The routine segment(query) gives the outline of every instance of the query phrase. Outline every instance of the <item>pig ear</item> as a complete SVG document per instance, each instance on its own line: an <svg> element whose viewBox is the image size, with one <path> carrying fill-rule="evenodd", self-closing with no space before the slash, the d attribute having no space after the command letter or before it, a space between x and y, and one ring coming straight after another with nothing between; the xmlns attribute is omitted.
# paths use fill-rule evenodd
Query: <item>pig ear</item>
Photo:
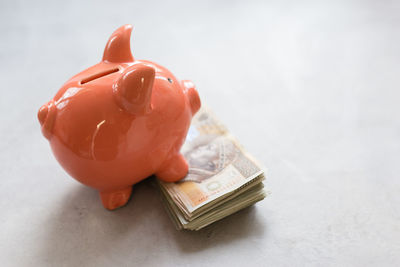
<svg viewBox="0 0 400 267"><path fill-rule="evenodd" d="M118 105L123 109L133 114L139 115L143 115L147 113L151 110L151 102L152 90L155 77L155 71L152 67L142 64L136 64L126 69L122 76L119 79L114 86L114 92Z"/></svg>
<svg viewBox="0 0 400 267"><path fill-rule="evenodd" d="M131 25L127 24L119 28L112 34L107 43L104 52L103 57L103 61L118 63L129 62L133 62L134 59L131 53L130 46L130 38L132 29Z"/></svg>

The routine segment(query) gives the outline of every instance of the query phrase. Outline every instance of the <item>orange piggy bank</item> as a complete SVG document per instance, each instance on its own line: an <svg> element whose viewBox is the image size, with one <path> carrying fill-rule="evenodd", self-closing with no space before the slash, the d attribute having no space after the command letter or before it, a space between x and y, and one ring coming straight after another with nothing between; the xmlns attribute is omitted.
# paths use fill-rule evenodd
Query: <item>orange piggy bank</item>
<svg viewBox="0 0 400 267"><path fill-rule="evenodd" d="M201 103L198 94L192 82L179 80L167 69L153 62L133 59L130 49L130 36L132 27L126 24L112 34L105 48L102 61L76 75L66 82L51 101L41 107L38 113L43 135L48 139L55 157L66 171L78 181L99 191L102 202L105 208L112 210L125 205L129 199L132 191L132 185L154 174L161 180L171 182L184 178L188 170L188 164L180 152L193 116L199 110Z"/></svg>

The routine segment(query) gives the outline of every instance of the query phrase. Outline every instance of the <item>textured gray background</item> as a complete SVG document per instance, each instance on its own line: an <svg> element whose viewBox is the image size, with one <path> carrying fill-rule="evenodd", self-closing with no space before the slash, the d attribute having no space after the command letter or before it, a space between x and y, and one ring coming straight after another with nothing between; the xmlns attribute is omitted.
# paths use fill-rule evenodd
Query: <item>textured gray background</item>
<svg viewBox="0 0 400 267"><path fill-rule="evenodd" d="M399 2L373 1L290 2L216 1L177 2L129 1L3 1L0 5L0 74L1 82L0 115L0 257L2 266L132 266L141 264L150 266L400 266L400 90L400 14ZM136 185L132 199L127 207L114 212L104 211L95 191L81 185L69 177L53 158L47 142L41 135L36 117L38 108L53 96L58 89L71 75L100 61L107 38L116 28L125 23L133 24L132 50L136 58L152 60L168 67L180 78L194 80L204 102L208 104L240 140L269 170L267 183L272 193L266 200L198 232L177 232L164 211L154 186L149 181Z"/></svg>

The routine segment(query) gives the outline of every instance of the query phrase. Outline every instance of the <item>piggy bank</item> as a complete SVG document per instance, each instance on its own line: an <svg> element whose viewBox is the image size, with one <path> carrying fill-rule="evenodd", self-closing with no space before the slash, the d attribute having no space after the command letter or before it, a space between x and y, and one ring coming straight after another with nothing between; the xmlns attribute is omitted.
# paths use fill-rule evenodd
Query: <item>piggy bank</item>
<svg viewBox="0 0 400 267"><path fill-rule="evenodd" d="M54 98L39 109L38 116L43 135L47 138L54 154L59 163L73 178L86 185L98 190L104 207L113 210L126 204L130 197L134 184L154 174L162 181L174 182L184 178L188 171L188 163L179 151L185 140L192 117L198 110L201 104L199 96L192 82L186 80L180 81L167 69L153 62L133 59L130 48L131 25L125 25L116 30L107 42L101 62L79 73L66 82L57 93Z"/></svg>

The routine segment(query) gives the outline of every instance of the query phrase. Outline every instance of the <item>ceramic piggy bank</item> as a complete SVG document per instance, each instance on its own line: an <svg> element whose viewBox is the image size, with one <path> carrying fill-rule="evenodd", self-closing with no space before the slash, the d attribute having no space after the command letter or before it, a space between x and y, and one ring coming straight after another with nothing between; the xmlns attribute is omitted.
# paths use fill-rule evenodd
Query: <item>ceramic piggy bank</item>
<svg viewBox="0 0 400 267"><path fill-rule="evenodd" d="M129 199L134 184L154 174L161 180L171 182L180 180L187 174L188 165L180 151L185 139L192 117L198 110L201 104L198 94L192 82L179 80L167 69L153 62L133 59L130 49L130 36L132 27L126 24L114 32L106 45L102 61L74 76L63 85L54 98L39 109L38 115L43 135L48 139L55 157L66 171L77 180L86 185L98 189L104 207L111 210L125 205Z"/></svg>

